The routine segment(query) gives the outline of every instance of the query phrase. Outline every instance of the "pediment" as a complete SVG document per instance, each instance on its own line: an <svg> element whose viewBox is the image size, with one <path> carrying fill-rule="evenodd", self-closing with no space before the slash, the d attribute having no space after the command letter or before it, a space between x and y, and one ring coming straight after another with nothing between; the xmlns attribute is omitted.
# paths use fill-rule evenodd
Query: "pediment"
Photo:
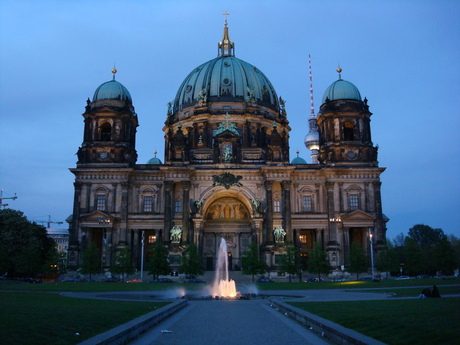
<svg viewBox="0 0 460 345"><path fill-rule="evenodd" d="M376 219L374 216L368 213L361 210L354 210L354 211L344 214L341 218L344 226L351 227L355 226L366 227L373 227Z"/></svg>
<svg viewBox="0 0 460 345"><path fill-rule="evenodd" d="M118 220L118 219L104 212L97 210L85 215L84 215L80 217L80 222L81 226L100 227L110 227L114 225L112 224Z"/></svg>
<svg viewBox="0 0 460 345"><path fill-rule="evenodd" d="M215 135L216 138L221 138L219 137L228 138L238 138L239 136L237 132L231 131L230 129L226 129L221 132Z"/></svg>

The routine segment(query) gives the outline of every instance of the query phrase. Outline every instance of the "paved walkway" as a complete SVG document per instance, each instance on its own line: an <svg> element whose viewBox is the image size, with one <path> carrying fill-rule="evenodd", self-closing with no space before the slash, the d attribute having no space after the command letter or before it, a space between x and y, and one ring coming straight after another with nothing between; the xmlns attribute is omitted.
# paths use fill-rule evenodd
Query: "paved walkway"
<svg viewBox="0 0 460 345"><path fill-rule="evenodd" d="M280 344L313 344L317 345L330 344L326 341L270 307L268 300L252 300L248 301L190 301L188 306L130 343L135 345L164 344L210 345L221 344L244 345L248 344L255 345ZM172 333L162 333L162 330L168 330Z"/></svg>

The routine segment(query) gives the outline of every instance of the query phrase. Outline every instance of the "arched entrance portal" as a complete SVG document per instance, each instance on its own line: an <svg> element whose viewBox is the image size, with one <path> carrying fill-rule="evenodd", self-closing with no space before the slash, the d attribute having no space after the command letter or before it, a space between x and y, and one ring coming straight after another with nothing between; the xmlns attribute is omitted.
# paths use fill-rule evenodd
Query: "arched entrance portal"
<svg viewBox="0 0 460 345"><path fill-rule="evenodd" d="M203 233L203 253L205 266L206 270L214 270L217 259L218 248L222 237L227 241L229 270L237 270L241 269L241 261L243 253L251 242L252 232L250 211L246 205L236 197L232 196L222 196L211 201L204 214Z"/></svg>

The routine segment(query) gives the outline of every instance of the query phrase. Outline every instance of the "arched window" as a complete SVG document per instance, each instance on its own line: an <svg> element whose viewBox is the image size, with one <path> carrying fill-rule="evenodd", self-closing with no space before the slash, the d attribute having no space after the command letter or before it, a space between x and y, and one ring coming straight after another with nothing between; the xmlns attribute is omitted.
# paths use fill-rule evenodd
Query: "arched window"
<svg viewBox="0 0 460 345"><path fill-rule="evenodd" d="M353 141L355 140L354 133L354 129L355 127L353 123L349 121L348 121L344 123L343 128L344 140L347 141Z"/></svg>
<svg viewBox="0 0 460 345"><path fill-rule="evenodd" d="M106 189L101 187L102 188L98 188L95 193L95 209L101 211L105 211L107 210L108 192Z"/></svg>
<svg viewBox="0 0 460 345"><path fill-rule="evenodd" d="M156 204L157 200L157 190L150 188L145 188L139 193L141 193L140 198L141 196L141 212L146 213L154 213L155 211Z"/></svg>
<svg viewBox="0 0 460 345"><path fill-rule="evenodd" d="M361 202L362 190L359 186L355 185L353 185L346 189L346 190L348 201L348 207L349 211L353 211L356 210L361 209Z"/></svg>
<svg viewBox="0 0 460 345"><path fill-rule="evenodd" d="M99 128L100 134L100 141L111 141L111 127L110 123L106 122L102 124L101 125Z"/></svg>
<svg viewBox="0 0 460 345"><path fill-rule="evenodd" d="M300 212L307 213L314 212L314 199L315 191L312 189L308 187L303 187L299 192L299 196L300 198L299 202L299 206L298 208Z"/></svg>

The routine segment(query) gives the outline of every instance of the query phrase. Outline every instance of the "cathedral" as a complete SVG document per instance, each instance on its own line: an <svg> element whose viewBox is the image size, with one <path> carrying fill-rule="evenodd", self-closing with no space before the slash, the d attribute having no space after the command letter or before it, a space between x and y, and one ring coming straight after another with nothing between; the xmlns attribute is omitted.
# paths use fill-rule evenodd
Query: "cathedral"
<svg viewBox="0 0 460 345"><path fill-rule="evenodd" d="M240 270L243 254L251 242L258 245L261 257L271 269L276 270L289 242L299 249L303 265L317 242L327 252L331 269L347 269L351 243L357 241L368 254L372 236L375 251L384 243L387 218L382 214L380 174L386 169L378 166L378 147L373 145L370 125L371 113L366 99L362 99L358 87L340 77L324 91L319 112L310 116L305 144L311 152L311 164L299 157L289 160L289 124L284 100L278 96L271 82L261 70L235 56L226 21L223 36L218 45L218 56L192 69L181 84L173 101L169 103L164 128L164 163L156 156L145 163L137 163L136 138L138 119L129 91L115 78L100 85L85 107L83 141L78 150L76 167L69 170L75 175L73 212L70 218L69 268L78 268L82 261L82 252L93 241L101 252L103 266L108 270L114 263L116 252L127 245L138 270L144 260L148 262L154 243L161 242L168 248L171 269L178 270L184 249L191 243L196 244L201 254L203 267L213 271L221 237L227 241L229 269Z"/></svg>

